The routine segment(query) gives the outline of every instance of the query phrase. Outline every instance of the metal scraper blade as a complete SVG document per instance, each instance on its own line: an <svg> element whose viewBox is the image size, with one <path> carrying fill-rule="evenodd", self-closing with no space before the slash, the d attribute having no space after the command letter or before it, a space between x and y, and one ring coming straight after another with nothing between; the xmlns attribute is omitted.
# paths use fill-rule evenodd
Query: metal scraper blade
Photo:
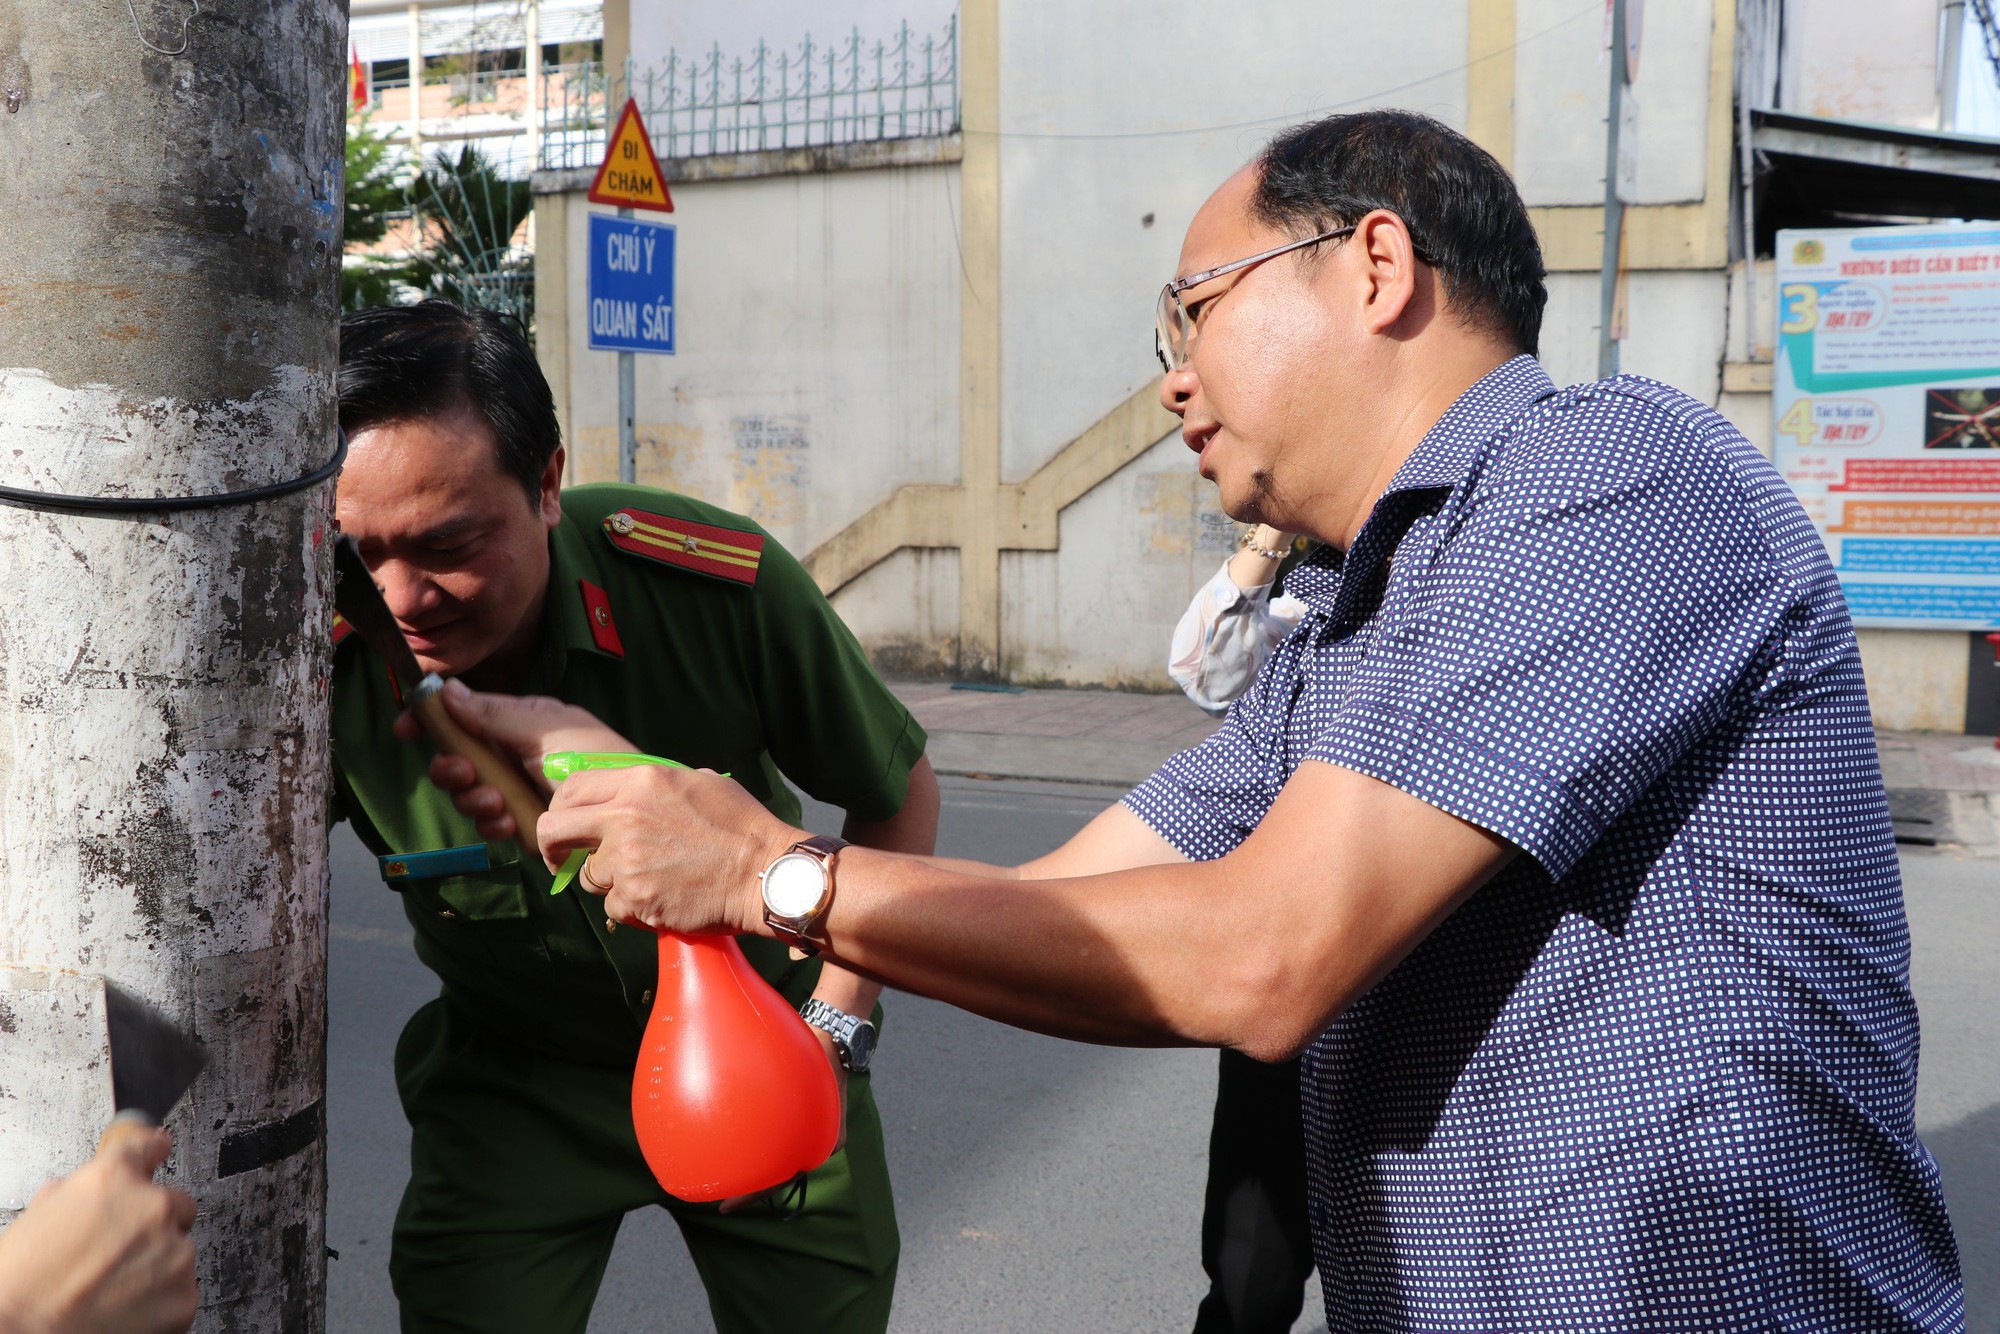
<svg viewBox="0 0 2000 1334"><path fill-rule="evenodd" d="M154 1123L162 1122L207 1064L208 1057L204 1047L144 1002L106 980L104 990L115 1111L141 1110Z"/></svg>
<svg viewBox="0 0 2000 1334"><path fill-rule="evenodd" d="M335 608L388 665L406 701L427 676L390 611L352 537L344 535L336 539L334 553L336 579Z"/></svg>

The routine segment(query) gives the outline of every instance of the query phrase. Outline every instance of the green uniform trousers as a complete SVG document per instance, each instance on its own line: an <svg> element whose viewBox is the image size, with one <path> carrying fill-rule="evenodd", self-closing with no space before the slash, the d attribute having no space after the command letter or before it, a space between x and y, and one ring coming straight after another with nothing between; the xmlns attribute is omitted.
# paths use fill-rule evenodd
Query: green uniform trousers
<svg viewBox="0 0 2000 1334"><path fill-rule="evenodd" d="M880 1122L866 1077L849 1081L846 1146L810 1175L803 1213L787 1222L761 1203L731 1216L665 1195L639 1153L630 1118L631 1071L573 1063L528 1050L483 1027L442 997L419 1010L406 1025L395 1052L399 1093L412 1129L412 1173L396 1220L390 1269L405 1331L477 1334L583 1334L623 1214L653 1204L673 1212L704 1284L720 1332L883 1331L889 1315L899 1248ZM662 1328L696 1327L689 1313L663 1312Z"/></svg>

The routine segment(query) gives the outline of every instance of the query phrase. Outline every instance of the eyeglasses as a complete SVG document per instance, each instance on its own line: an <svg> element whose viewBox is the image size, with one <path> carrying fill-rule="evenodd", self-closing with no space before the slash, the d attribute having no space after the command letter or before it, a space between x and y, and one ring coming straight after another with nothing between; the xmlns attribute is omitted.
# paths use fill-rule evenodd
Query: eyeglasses
<svg viewBox="0 0 2000 1334"><path fill-rule="evenodd" d="M1195 332L1195 317L1181 302L1181 293L1215 278L1244 269L1274 257L1350 234L1357 228L1347 225L1315 236L1291 242L1221 266L1169 281L1161 290L1156 313L1156 354L1167 373L1183 369L1191 356ZM1206 304L1197 302L1197 310Z"/></svg>

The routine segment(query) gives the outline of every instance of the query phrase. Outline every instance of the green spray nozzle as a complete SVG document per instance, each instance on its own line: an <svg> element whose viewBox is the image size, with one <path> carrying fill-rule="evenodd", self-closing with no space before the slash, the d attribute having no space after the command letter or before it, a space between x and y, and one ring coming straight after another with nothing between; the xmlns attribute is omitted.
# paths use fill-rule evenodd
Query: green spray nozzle
<svg viewBox="0 0 2000 1334"><path fill-rule="evenodd" d="M543 756L543 774L550 782L560 782L580 772L650 765L678 768L688 767L674 760L642 753L558 751Z"/></svg>
<svg viewBox="0 0 2000 1334"><path fill-rule="evenodd" d="M595 770L616 769L647 765L681 768L689 767L673 760L643 753L558 751L547 754L543 759L543 774L549 781L559 783L579 773ZM560 895L576 877L589 853L583 849L575 849L567 858L554 879L550 892L551 896Z"/></svg>

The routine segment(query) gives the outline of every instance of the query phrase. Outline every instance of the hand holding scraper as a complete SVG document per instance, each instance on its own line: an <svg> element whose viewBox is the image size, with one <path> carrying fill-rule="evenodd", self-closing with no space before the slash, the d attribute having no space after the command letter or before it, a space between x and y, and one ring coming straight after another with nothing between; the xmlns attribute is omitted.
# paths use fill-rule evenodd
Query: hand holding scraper
<svg viewBox="0 0 2000 1334"><path fill-rule="evenodd" d="M153 1183L152 1176L171 1151L171 1141L158 1127L207 1062L200 1045L138 999L96 976L58 970L0 967L0 995L17 1031L37 1048L101 1053L73 1082L80 1099L63 1097L64 1082L45 1069L36 1077L6 1082L41 1090L40 1105L11 1108L22 1116L0 1116L0 1152L18 1168L25 1159L46 1158L51 1126L33 1123L51 1114L47 1103L76 1103L65 1111L86 1111L91 1074L108 1068L114 1118L99 1140L97 1153L75 1170L46 1184L0 1234L0 1329L31 1329L63 1334L116 1330L128 1334L170 1334L187 1329L198 1311L194 1247L188 1235L195 1218L195 1202L183 1191Z"/></svg>
<svg viewBox="0 0 2000 1334"><path fill-rule="evenodd" d="M424 673L351 537L343 535L335 541L336 609L372 649L386 662L410 714L418 720L439 750L471 762L480 783L497 789L515 822L518 841L527 852L538 855L534 828L547 806L523 773L489 746L465 731L451 716L439 695L445 682L436 673Z"/></svg>

